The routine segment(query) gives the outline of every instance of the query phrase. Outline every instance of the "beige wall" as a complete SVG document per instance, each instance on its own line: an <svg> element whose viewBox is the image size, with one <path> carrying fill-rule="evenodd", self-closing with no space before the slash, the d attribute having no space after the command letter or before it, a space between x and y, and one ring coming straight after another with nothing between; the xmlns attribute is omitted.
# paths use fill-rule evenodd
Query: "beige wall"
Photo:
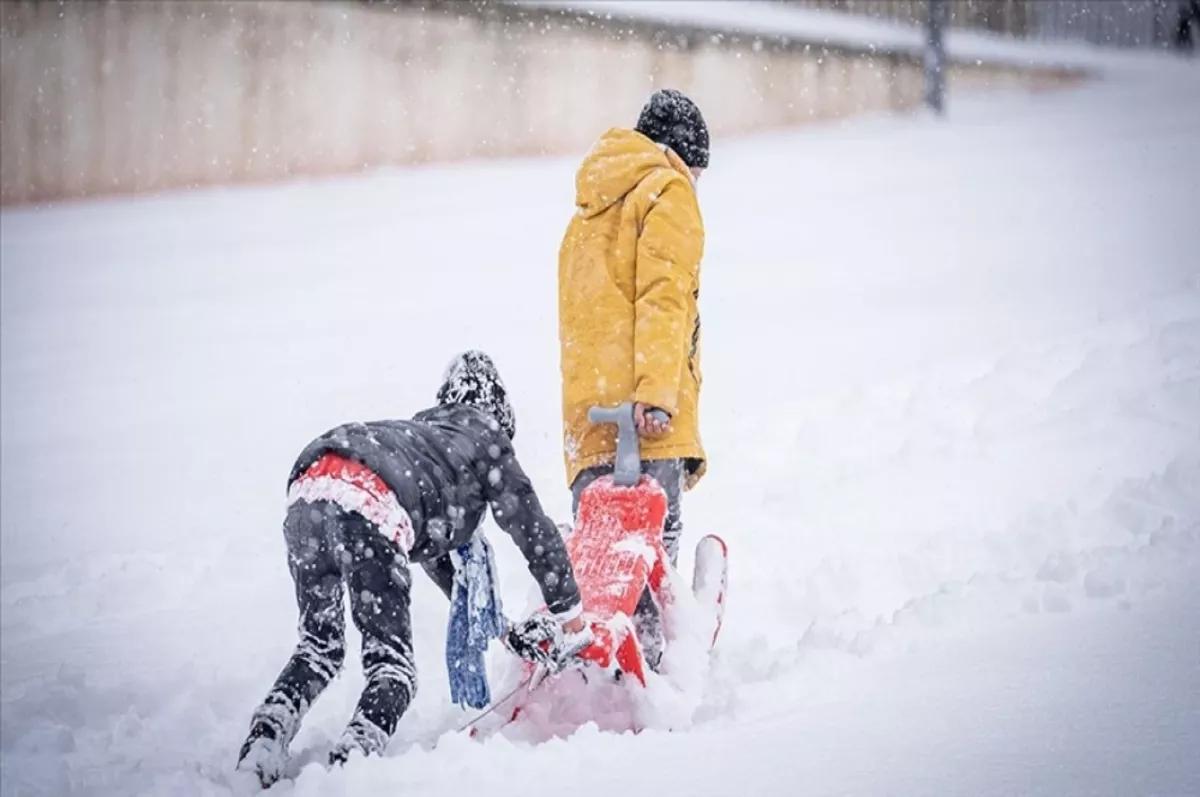
<svg viewBox="0 0 1200 797"><path fill-rule="evenodd" d="M656 86L673 85L695 96L716 136L802 123L873 110L914 108L922 101L921 63L911 56L860 54L725 38L681 30L658 38L649 29L602 29L569 16L459 5L460 14L353 3L144 0L52 2L5 0L0 10L0 201L6 204L351 171L382 165L462 158L579 151L607 126L631 123L645 98ZM948 82L952 91L1001 85L1040 88L1074 79L1072 75L998 67L954 66Z"/></svg>

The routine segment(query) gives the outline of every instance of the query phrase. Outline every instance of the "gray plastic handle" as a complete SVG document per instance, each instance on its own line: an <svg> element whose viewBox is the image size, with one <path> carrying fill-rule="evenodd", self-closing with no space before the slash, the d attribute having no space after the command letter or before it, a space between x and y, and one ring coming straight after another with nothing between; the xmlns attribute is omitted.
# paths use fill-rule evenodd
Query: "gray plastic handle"
<svg viewBox="0 0 1200 797"><path fill-rule="evenodd" d="M634 419L634 408L632 402L626 402L615 408L592 407L588 414L589 421L596 424L613 423L617 425L617 447L613 478L615 484L622 486L634 486L640 482L641 466L639 441Z"/></svg>

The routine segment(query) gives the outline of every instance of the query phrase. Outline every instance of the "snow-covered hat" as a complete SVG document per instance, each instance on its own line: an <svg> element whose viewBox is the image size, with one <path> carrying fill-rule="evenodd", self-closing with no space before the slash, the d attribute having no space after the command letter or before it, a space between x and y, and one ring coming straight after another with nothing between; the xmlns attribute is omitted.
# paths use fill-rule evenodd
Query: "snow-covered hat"
<svg viewBox="0 0 1200 797"><path fill-rule="evenodd" d="M657 143L670 147L690 168L707 168L709 159L709 135L706 123L699 109L691 99L675 89L663 89L654 93L642 110L635 129Z"/></svg>
<svg viewBox="0 0 1200 797"><path fill-rule="evenodd" d="M510 439L515 438L515 416L504 385L494 363L488 355L478 350L471 350L458 355L451 361L444 374L442 383L437 393L438 404L463 404L476 407L490 414L497 422Z"/></svg>

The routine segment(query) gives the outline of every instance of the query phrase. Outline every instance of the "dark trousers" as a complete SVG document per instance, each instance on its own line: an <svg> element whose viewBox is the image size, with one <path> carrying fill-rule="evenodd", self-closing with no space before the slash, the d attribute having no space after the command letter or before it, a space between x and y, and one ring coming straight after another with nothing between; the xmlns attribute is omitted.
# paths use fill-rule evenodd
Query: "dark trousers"
<svg viewBox="0 0 1200 797"><path fill-rule="evenodd" d="M666 491L668 507L663 532L663 542L672 567L677 567L680 540L682 532L681 504L684 476L684 461L679 459L642 461L642 472L654 478ZM633 618L647 663L652 669L657 670L662 656L664 644L662 622L653 598L648 587L642 594ZM587 469L579 474L572 485L573 503L573 516L577 516L581 496L584 490L600 477L611 474L613 470L611 464Z"/></svg>
<svg viewBox="0 0 1200 797"><path fill-rule="evenodd" d="M345 629L343 597L348 588L352 619L362 636L362 661L366 685L342 741L370 753L382 752L415 694L417 681L413 652L410 616L411 579L407 555L372 523L327 501L311 503L301 502L291 505L283 527L299 613L299 643L252 720L252 736L266 734L288 745L306 711L342 668L345 657Z"/></svg>

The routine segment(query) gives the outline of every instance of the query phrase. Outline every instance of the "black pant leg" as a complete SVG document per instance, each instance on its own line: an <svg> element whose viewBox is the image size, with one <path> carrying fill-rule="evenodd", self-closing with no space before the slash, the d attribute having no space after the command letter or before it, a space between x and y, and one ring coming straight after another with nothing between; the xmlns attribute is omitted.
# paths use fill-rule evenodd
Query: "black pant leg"
<svg viewBox="0 0 1200 797"><path fill-rule="evenodd" d="M663 542L672 567L676 567L678 562L679 548L683 529L682 516L682 501L684 474L684 462L680 459L667 459L642 462L643 472L655 479L663 488L667 496L667 512L663 533Z"/></svg>
<svg viewBox="0 0 1200 797"><path fill-rule="evenodd" d="M411 573L407 556L392 540L384 536L375 525L354 514L343 527L343 542L348 562L346 575L350 594L351 616L363 639L362 660L367 683L346 733L350 741L367 753L382 752L416 692L417 678L413 649L410 613Z"/></svg>
<svg viewBox="0 0 1200 797"><path fill-rule="evenodd" d="M299 615L298 630L300 638L296 648L252 720L252 736L264 735L279 740L286 746L297 731L300 722L310 706L341 669L345 656L343 590L341 569L334 548L341 510L330 504L321 502L316 504L300 503L290 507L284 523L284 533L287 545L289 569L293 579Z"/></svg>

